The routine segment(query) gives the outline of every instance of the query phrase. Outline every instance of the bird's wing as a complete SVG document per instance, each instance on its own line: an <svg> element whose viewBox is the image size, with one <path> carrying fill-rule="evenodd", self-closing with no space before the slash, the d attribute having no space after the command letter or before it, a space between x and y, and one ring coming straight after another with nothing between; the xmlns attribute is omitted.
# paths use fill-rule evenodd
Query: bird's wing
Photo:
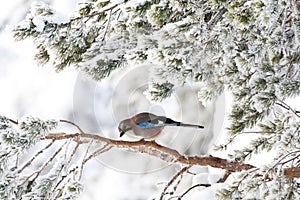
<svg viewBox="0 0 300 200"><path fill-rule="evenodd" d="M200 125L188 124L172 120L172 119L163 116L159 116L149 113L145 113L147 112L138 114L131 118L131 119L139 128L143 128L144 129L156 127L171 126L180 126L187 127L204 128L204 126Z"/></svg>
<svg viewBox="0 0 300 200"><path fill-rule="evenodd" d="M165 123L166 119L166 117L161 116L157 116L153 114L149 113L141 113L139 114L138 114L132 118L134 122L138 125L149 127L151 123L152 124L155 126L163 125Z"/></svg>
<svg viewBox="0 0 300 200"><path fill-rule="evenodd" d="M132 118L133 120L136 124L140 124L146 122L155 122L158 116L154 115L155 114L148 113L144 112L146 113L140 113L136 115Z"/></svg>

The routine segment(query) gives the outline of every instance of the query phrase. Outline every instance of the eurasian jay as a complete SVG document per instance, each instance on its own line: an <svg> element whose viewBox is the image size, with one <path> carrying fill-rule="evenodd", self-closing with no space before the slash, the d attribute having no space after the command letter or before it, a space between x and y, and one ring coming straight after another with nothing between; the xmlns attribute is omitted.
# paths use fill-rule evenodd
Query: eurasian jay
<svg viewBox="0 0 300 200"><path fill-rule="evenodd" d="M169 118L163 116L159 116L149 113L145 112L135 115L128 119L122 120L119 124L118 128L120 133L120 137L122 137L126 132L131 131L132 131L134 135L139 136L143 138L148 139L154 138L159 135L166 125L167 126L180 126L185 127L204 128L204 126L200 125L188 124L180 122L175 121Z"/></svg>

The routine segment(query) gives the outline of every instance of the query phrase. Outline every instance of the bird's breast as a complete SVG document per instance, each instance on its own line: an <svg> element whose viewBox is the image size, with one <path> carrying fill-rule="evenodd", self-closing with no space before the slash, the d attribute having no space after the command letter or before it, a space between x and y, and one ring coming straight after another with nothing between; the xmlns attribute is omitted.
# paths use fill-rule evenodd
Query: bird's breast
<svg viewBox="0 0 300 200"><path fill-rule="evenodd" d="M133 129L134 134L138 136L142 137L146 139L149 139L154 138L160 134L164 127L160 127L162 126L158 127L146 128L139 128L137 127Z"/></svg>

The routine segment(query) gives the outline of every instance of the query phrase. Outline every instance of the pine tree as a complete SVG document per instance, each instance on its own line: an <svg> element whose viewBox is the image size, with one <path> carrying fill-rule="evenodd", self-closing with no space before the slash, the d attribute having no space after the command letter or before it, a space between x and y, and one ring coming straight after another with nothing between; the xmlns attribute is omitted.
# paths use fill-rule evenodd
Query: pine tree
<svg viewBox="0 0 300 200"><path fill-rule="evenodd" d="M234 99L228 131L231 135L227 144L221 145L217 148L224 151L236 137L242 137L247 132L255 133L259 136L250 142L248 146L230 155L233 161L243 162L264 151L274 151L278 153L269 165L241 172L239 177L232 184L218 192L219 199L296 199L300 196L298 176L287 174L286 168L299 170L300 140L299 122L300 113L285 103L286 98L299 96L300 90L299 53L300 41L300 3L296 1L278 0L267 1L257 0L232 1L228 0L205 0L201 1L183 0L109 0L105 1L87 0L78 4L78 10L69 18L64 18L48 5L42 2L34 3L26 19L12 29L16 40L32 39L38 51L35 57L39 64L52 63L57 72L73 66L89 75L92 79L99 80L109 76L115 69L132 64L149 63L153 64L153 81L149 91L154 100L161 100L170 96L175 89L189 83L201 83L203 88L199 91L199 101L210 101L226 90L232 94ZM19 122L17 130L10 126L11 122L7 118L1 117L1 155L2 159L0 169L3 173L0 193L3 198L19 198L23 195L36 195L44 198L48 197L48 189L57 187L57 176L63 177L63 171L68 170L66 165L57 165L45 178L41 177L38 185L33 185L27 180L27 186L15 184L19 178L12 164L16 162L14 155L22 152L38 140L38 135L51 128L55 123L51 121L42 122L32 118ZM78 194L82 187L76 179L66 183L75 183L67 187L71 193ZM6 187L12 187L12 192L8 194Z"/></svg>

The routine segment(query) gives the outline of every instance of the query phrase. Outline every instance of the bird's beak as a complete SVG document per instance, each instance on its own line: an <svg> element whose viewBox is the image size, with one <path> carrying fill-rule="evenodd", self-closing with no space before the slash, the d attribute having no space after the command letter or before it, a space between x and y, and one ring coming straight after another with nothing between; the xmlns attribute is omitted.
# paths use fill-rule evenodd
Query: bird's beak
<svg viewBox="0 0 300 200"><path fill-rule="evenodd" d="M125 133L126 132L122 131L120 133L120 137L122 137Z"/></svg>

